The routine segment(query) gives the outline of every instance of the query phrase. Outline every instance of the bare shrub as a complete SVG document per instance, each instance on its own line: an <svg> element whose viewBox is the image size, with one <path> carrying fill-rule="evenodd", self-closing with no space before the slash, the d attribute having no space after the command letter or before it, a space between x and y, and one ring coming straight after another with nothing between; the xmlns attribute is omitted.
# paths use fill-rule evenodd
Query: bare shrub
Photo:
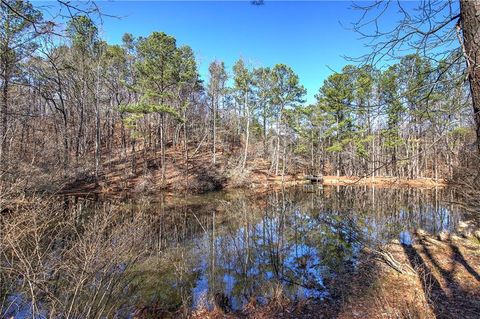
<svg viewBox="0 0 480 319"><path fill-rule="evenodd" d="M143 237L140 231L145 222L140 218L133 217L126 219L112 213L112 206L106 205L89 209L84 204L66 210L59 198L46 200L34 199L16 208L14 216L3 217L0 238L1 251L0 262L0 272L3 280L11 284L1 290L2 295L0 300L4 300L1 311L2 316L13 315L16 307L8 306L16 295L21 302L29 304L29 312L34 316L42 315L51 318L60 316L64 318L82 318L112 316L120 309L127 299L128 284L121 275L136 262L143 252L140 248Z"/></svg>
<svg viewBox="0 0 480 319"><path fill-rule="evenodd" d="M232 168L227 171L227 176L229 180L229 185L233 188L237 188L248 187L251 183L251 170L246 168L247 169L243 169L239 166L237 166Z"/></svg>

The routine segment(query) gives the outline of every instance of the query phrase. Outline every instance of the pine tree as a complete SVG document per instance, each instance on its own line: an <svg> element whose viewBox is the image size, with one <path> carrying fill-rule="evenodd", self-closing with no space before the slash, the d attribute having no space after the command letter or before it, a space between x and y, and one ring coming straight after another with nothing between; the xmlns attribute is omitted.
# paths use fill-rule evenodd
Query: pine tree
<svg viewBox="0 0 480 319"><path fill-rule="evenodd" d="M217 127L219 107L219 103L222 98L226 92L226 82L228 78L224 63L219 61L215 61L210 64L209 69L209 75L208 94L211 100L210 104L211 106L212 118L213 156L212 160L214 165L216 163L216 156L217 134Z"/></svg>
<svg viewBox="0 0 480 319"><path fill-rule="evenodd" d="M0 116L1 114L0 131L0 162L7 163L7 154L8 148L7 144L8 138L9 113L10 89L15 79L20 77L22 73L22 60L31 55L37 46L34 41L39 36L33 24L42 20L42 14L32 6L29 2L20 0L8 0L0 2L0 57L1 101Z"/></svg>
<svg viewBox="0 0 480 319"><path fill-rule="evenodd" d="M300 83L298 77L291 68L283 64L277 64L272 68L271 75L272 88L271 91L271 101L275 108L276 116L276 130L277 140L274 160L272 162L272 167L275 166L275 175L278 175L280 154L281 125L283 120L283 116L284 110L290 107L296 107L298 104L303 102L303 98L306 93L305 88ZM283 168L285 168L285 161L283 161ZM284 145L284 156L285 154L285 143Z"/></svg>
<svg viewBox="0 0 480 319"><path fill-rule="evenodd" d="M138 60L135 65L137 76L137 81L135 85L135 90L141 95L138 103L128 105L122 108L123 112L129 113L134 116L128 119L132 124L144 115L153 114L158 116L157 134L161 152L161 164L162 184L166 179L166 115L170 115L178 120L182 120L181 116L173 106L173 102L174 96L172 91L178 83L179 79L179 71L176 67L179 56L176 41L173 37L169 36L162 32L153 32L149 37L140 39L137 44Z"/></svg>
<svg viewBox="0 0 480 319"><path fill-rule="evenodd" d="M250 71L245 65L244 61L240 58L235 64L233 68L234 80L234 88L238 92L241 105L243 101L245 124L245 141L244 154L242 160L242 170L245 169L248 154L250 127L251 116L254 105L250 104L252 85L252 75Z"/></svg>

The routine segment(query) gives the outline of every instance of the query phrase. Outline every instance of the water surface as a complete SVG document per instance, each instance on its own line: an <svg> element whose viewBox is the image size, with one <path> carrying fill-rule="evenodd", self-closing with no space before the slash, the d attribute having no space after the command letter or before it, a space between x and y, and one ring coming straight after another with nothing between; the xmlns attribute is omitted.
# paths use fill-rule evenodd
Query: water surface
<svg viewBox="0 0 480 319"><path fill-rule="evenodd" d="M455 195L449 190L391 189L360 187L326 187L310 193L298 188L272 192L266 195L230 194L219 193L174 200L157 196L137 198L123 203L96 203L84 204L84 208L77 218L79 227L99 214L99 205L108 206L108 213L121 216L108 231L115 234L107 245L100 247L99 256L116 256L107 269L116 275L111 278L120 288L102 287L94 280L85 288L87 297L89 289L108 292L108 301L93 299L89 303L101 302L104 308L109 307L120 317L128 317L135 313L155 313L211 307L216 303L235 310L241 309L250 302L265 303L279 294L293 300L310 299L322 300L335 297L332 287L343 275L355 273L363 247L376 248L393 240L409 245L413 241L412 232L419 228L434 234L443 231L453 231L462 217L462 211L450 203ZM58 280L57 291L67 290L67 281ZM29 306L26 301L19 309L25 314ZM48 317L48 303L44 302L43 314ZM91 278L104 278L99 273ZM136 258L124 259L134 253Z"/></svg>

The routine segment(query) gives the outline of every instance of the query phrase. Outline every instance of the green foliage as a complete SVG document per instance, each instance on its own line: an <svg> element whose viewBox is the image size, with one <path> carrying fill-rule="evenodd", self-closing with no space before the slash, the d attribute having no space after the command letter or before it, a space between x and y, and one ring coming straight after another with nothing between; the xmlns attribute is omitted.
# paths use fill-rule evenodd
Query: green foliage
<svg viewBox="0 0 480 319"><path fill-rule="evenodd" d="M135 65L138 73L138 84L143 91L156 92L159 94L164 94L167 88L173 86L178 79L178 71L175 64L178 54L176 46L176 41L173 37L169 36L162 32L153 32L149 37L140 39L137 45L138 61Z"/></svg>
<svg viewBox="0 0 480 319"><path fill-rule="evenodd" d="M137 73L137 82L135 85L135 91L140 92L142 95L139 103L123 106L121 109L122 112L138 115L133 118L138 119L139 114L147 115L153 113L157 113L168 114L180 122L184 120L177 109L174 108L171 103L176 99L177 93L187 88L198 84L198 76L196 64L193 52L190 47L186 46L176 48L176 39L161 32L155 32L146 38L141 38L137 44L138 60L135 65ZM133 41L130 35L125 35L123 40L127 48ZM177 87L177 91L171 90ZM184 102L183 106L188 105Z"/></svg>
<svg viewBox="0 0 480 319"><path fill-rule="evenodd" d="M294 154L299 155L303 155L308 154L309 150L308 145L307 145L303 143L298 143L297 145L296 143L294 150Z"/></svg>
<svg viewBox="0 0 480 319"><path fill-rule="evenodd" d="M185 99L178 108L174 107L174 101L199 85L199 78L193 50L189 46L176 47L176 39L161 32L155 32L146 38L140 38L136 44L132 36L128 34L123 36L124 48L112 47L106 52L114 58L122 59L128 51L132 51L135 43L138 59L135 64L136 82L131 85L130 89L140 94L139 102L121 106L119 112L130 114L124 120L129 127L136 128L137 121L148 115L153 113L168 114L181 123L186 119L179 112L189 105Z"/></svg>
<svg viewBox="0 0 480 319"><path fill-rule="evenodd" d="M122 45L125 50L129 51L133 51L135 47L136 43L135 44L135 39L132 34L128 33L125 33L122 37Z"/></svg>
<svg viewBox="0 0 480 319"><path fill-rule="evenodd" d="M38 23L42 22L42 16L41 12L33 8L30 2L19 0L12 0L14 1L0 2L0 76L3 81L10 81L10 78L21 74L20 61L34 51L38 46L34 41L38 35L31 22Z"/></svg>
<svg viewBox="0 0 480 319"><path fill-rule="evenodd" d="M98 48L99 41L98 34L98 30L94 22L88 17L84 15L74 16L68 23L67 29L67 33L72 43L73 47L77 49L84 55L88 53L93 54L94 50Z"/></svg>
<svg viewBox="0 0 480 319"><path fill-rule="evenodd" d="M234 85L236 89L246 94L250 91L250 87L252 83L252 79L250 71L249 71L245 65L244 60L240 59L234 64L233 68L234 78Z"/></svg>
<svg viewBox="0 0 480 319"><path fill-rule="evenodd" d="M213 61L209 67L209 74L210 80L208 86L208 94L212 97L218 97L219 95L223 95L227 93L226 86L226 82L228 79L228 75L226 71L224 62L218 61Z"/></svg>
<svg viewBox="0 0 480 319"><path fill-rule="evenodd" d="M103 52L103 57L104 62L108 62L110 64L115 65L119 67L125 64L127 59L126 58L126 53L124 49L121 46L117 45L108 45L104 51Z"/></svg>
<svg viewBox="0 0 480 319"><path fill-rule="evenodd" d="M183 121L183 120L178 111L171 107L166 105L144 104L139 103L135 104L125 105L121 106L119 110L123 113L128 113L136 115L144 115L154 113L167 113L171 115L179 121Z"/></svg>
<svg viewBox="0 0 480 319"><path fill-rule="evenodd" d="M399 129L400 122L404 114L405 109L401 101L399 89L400 89L398 65L393 65L386 70L381 76L380 81L380 94L381 102L385 105L387 118L387 128L381 133L385 139L385 146L390 149L397 147L403 143L403 139L399 135Z"/></svg>
<svg viewBox="0 0 480 319"><path fill-rule="evenodd" d="M367 135L363 137L358 137L353 139L354 144L356 151L356 153L359 158L368 158L369 154L369 149L368 147L370 142L372 141L373 137L372 135Z"/></svg>
<svg viewBox="0 0 480 319"><path fill-rule="evenodd" d="M280 108L280 113L285 108L290 106L293 107L300 103L304 102L303 98L306 93L306 89L299 83L299 79L298 77L291 68L283 64L276 64L272 69L270 73L271 81L271 102Z"/></svg>
<svg viewBox="0 0 480 319"><path fill-rule="evenodd" d="M354 111L353 104L355 96L355 82L353 77L356 69L352 66L346 66L341 73L336 73L328 77L321 88L317 97L317 106L323 114L329 128L325 133L329 137L335 140L334 144L326 149L330 152L341 152L352 141L357 129L354 124Z"/></svg>
<svg viewBox="0 0 480 319"><path fill-rule="evenodd" d="M194 53L190 46L183 46L177 49L177 55L174 61L176 68L176 74L178 84L180 89L187 87L194 87L198 89L201 83L198 72Z"/></svg>
<svg viewBox="0 0 480 319"><path fill-rule="evenodd" d="M460 137L464 138L470 134L472 134L472 129L471 129L467 127L456 127L449 133L454 137L458 138Z"/></svg>

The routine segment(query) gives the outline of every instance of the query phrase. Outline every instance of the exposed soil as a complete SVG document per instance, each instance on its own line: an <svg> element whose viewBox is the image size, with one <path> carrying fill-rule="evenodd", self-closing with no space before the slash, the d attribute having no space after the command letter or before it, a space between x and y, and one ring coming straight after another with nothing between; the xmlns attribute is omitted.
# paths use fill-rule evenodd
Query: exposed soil
<svg viewBox="0 0 480 319"><path fill-rule="evenodd" d="M443 187L447 185L447 181L443 179L436 180L431 178L427 178L405 179L394 177L366 177L344 176L324 176L324 185L373 185L381 187L423 187L427 188L438 187Z"/></svg>
<svg viewBox="0 0 480 319"><path fill-rule="evenodd" d="M433 237L419 232L413 245L405 245L393 242L388 248L398 262L413 268L415 272L401 274L377 260L365 255L356 273L343 275L340 281L333 283L331 290L334 298L325 301L305 300L298 303L279 298L262 307L251 303L242 313L224 313L218 308L212 311L200 310L191 315L192 318L349 318L479 318L480 310L480 245L478 239L447 236Z"/></svg>
<svg viewBox="0 0 480 319"><path fill-rule="evenodd" d="M94 178L91 173L80 176L70 182L62 189L61 194L83 195L91 195L126 196L138 193L162 191L172 193L203 193L223 189L234 189L238 188L247 189L260 193L278 188L310 183L304 179L304 172L291 173L280 176L276 176L271 172L269 163L261 159L253 159L248 162L245 169L241 169L237 163L232 162L224 152L219 151L217 155L217 164L213 166L210 151L190 152L188 163L185 159L182 149L172 147L167 150L167 159L165 180L163 180L158 152L149 151L145 153L138 150L135 170L133 174L129 153L125 158L120 155L113 159L103 161L103 170L100 174L98 180ZM324 176L324 185L375 185L379 187L425 187L446 186L445 180L435 181L429 178L415 179L403 179L387 177Z"/></svg>

